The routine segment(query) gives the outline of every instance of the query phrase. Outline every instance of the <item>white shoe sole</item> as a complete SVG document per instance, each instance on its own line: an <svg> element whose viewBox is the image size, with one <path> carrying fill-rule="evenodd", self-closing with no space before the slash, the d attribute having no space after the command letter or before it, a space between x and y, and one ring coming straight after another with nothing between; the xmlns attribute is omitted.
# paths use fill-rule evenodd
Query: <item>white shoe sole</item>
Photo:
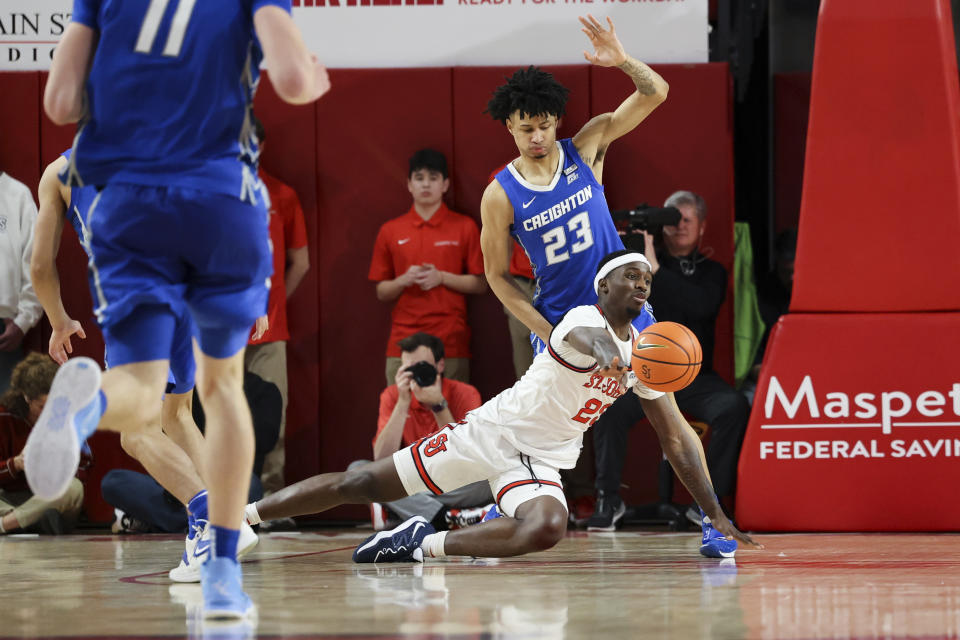
<svg viewBox="0 0 960 640"><path fill-rule="evenodd" d="M200 582L200 571L199 567L202 561L196 561L190 564L185 564L181 558L179 565L169 571L168 576L170 580L180 583L196 583ZM238 559L242 558L253 550L257 545L259 541L259 537L247 523L242 522L238 542Z"/></svg>
<svg viewBox="0 0 960 640"><path fill-rule="evenodd" d="M73 420L76 413L88 405L95 397L100 388L101 372L98 364L90 358L78 357L71 359L59 368L53 380L46 404L28 438L24 452L25 472L29 486L36 497L45 500L56 500L66 491L79 465L80 447Z"/></svg>

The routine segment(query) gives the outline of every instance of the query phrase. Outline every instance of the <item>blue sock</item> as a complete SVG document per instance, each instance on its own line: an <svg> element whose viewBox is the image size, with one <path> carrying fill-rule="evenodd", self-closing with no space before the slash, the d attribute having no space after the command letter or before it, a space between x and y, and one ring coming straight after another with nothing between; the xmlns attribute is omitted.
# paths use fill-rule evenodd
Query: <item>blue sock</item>
<svg viewBox="0 0 960 640"><path fill-rule="evenodd" d="M236 562L237 560L237 550L239 534L239 530L230 529L213 525L211 525L211 550L214 558L228 558Z"/></svg>
<svg viewBox="0 0 960 640"><path fill-rule="evenodd" d="M94 399L87 405L78 411L75 416L74 421L78 434L78 439L82 442L94 433L101 417L105 413L107 406L107 399L102 390L99 390Z"/></svg>
<svg viewBox="0 0 960 640"><path fill-rule="evenodd" d="M198 520L208 520L208 515L207 498L208 494L207 490L202 490L189 500L187 505L188 517L188 539L192 539L195 535L195 528Z"/></svg>

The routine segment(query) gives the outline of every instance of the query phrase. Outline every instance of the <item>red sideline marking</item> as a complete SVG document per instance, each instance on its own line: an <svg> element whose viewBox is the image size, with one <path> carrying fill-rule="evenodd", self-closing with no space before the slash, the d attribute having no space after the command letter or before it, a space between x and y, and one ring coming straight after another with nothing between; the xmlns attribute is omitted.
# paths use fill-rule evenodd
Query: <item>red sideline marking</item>
<svg viewBox="0 0 960 640"><path fill-rule="evenodd" d="M299 553L269 558L253 559L241 562L244 564L254 564L266 561L281 560L298 557L303 557L343 551L355 548L355 546L344 547L320 551ZM126 577L119 578L120 582L126 583L152 585L157 585L162 583L148 582L142 580L145 578L166 576L168 571L155 572Z"/></svg>

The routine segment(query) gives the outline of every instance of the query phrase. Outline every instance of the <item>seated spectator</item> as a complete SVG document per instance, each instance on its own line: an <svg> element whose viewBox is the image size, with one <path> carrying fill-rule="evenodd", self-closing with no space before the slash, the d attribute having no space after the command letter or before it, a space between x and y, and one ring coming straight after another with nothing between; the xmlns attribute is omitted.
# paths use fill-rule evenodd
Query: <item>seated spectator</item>
<svg viewBox="0 0 960 640"><path fill-rule="evenodd" d="M741 389L752 405L761 365L770 333L780 316L788 313L792 292L794 265L798 235L795 227L782 231L777 237L774 244L774 268L758 281L757 292L760 314L765 326L765 330L752 368Z"/></svg>
<svg viewBox="0 0 960 640"><path fill-rule="evenodd" d="M750 409L744 396L723 380L712 368L717 315L726 295L727 273L723 266L700 252L699 247L706 225L706 204L700 196L688 191L677 191L667 199L664 206L676 206L683 215L678 225L663 227L663 249L656 251L652 236L645 232L645 253L650 261L654 276L649 302L658 321L674 321L684 325L694 332L702 346L703 362L700 373L688 387L674 394L681 411L709 425L711 431L706 456L709 471L715 491L722 502L731 500L734 493L739 455ZM643 415L637 395L629 392L610 407L596 423L594 433L596 468L597 509L587 525L592 530L612 530L625 510L619 495L620 480L627 449L627 432ZM699 523L700 517L694 511L687 516Z"/></svg>
<svg viewBox="0 0 960 640"><path fill-rule="evenodd" d="M7 389L14 367L24 358L21 346L25 333L38 322L42 314L42 309L32 286L29 267L32 249L34 228L37 217L37 207L29 188L0 170L0 394Z"/></svg>
<svg viewBox="0 0 960 640"><path fill-rule="evenodd" d="M444 374L446 363L443 342L437 337L421 332L404 339L399 344L401 363L395 375L395 384L388 386L380 395L378 426L373 442L374 461L384 458L435 432L444 425L462 420L466 413L481 406L479 391L471 385L446 378ZM374 529L382 529L388 521L403 521L418 514L442 528L472 524L480 520L493 499L489 483L483 480L444 494L420 493L383 505L374 503L371 507ZM355 461L349 468L360 466L370 461Z"/></svg>
<svg viewBox="0 0 960 640"><path fill-rule="evenodd" d="M187 531L187 513L182 504L148 475L127 469L112 469L101 480L101 488L104 499L115 508L117 518L113 532L150 532L183 533ZM244 391L253 419L255 446L253 472L250 483L249 500L258 500L263 497L263 490L259 475L263 469L265 455L273 449L278 437L280 426L282 398L275 384L267 382L249 371L244 373ZM204 431L205 417L198 395L195 390L193 402L193 417L200 430Z"/></svg>
<svg viewBox="0 0 960 640"><path fill-rule="evenodd" d="M8 390L0 396L0 534L25 530L31 532L54 534L70 533L79 515L83 504L84 490L81 480L74 478L61 498L50 501L34 497L28 486L24 475L23 449L31 429L43 408L58 365L45 354L31 353L13 368ZM80 473L89 468L92 458L86 450L81 454Z"/></svg>
<svg viewBox="0 0 960 640"><path fill-rule="evenodd" d="M433 149L421 149L409 159L408 188L414 201L407 213L383 224L376 239L368 278L377 282L376 295L380 301L393 303L391 332L387 347L386 374L387 385L393 383L400 364L399 340L418 332L426 332L441 338L448 352L446 378L469 382L470 333L465 294L479 294L486 291L478 227L472 218L449 210L442 200L449 185L446 157Z"/></svg>

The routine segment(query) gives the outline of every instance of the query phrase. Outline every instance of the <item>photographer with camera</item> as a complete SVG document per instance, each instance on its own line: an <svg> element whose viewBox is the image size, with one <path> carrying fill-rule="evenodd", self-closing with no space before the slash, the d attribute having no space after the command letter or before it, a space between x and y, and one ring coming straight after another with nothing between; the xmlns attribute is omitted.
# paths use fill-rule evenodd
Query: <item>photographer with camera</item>
<svg viewBox="0 0 960 640"><path fill-rule="evenodd" d="M708 424L712 433L706 451L707 464L715 491L722 501L732 499L735 486L738 458L750 410L745 398L722 379L712 368L717 315L727 292L727 272L723 266L700 251L700 243L706 228L706 205L702 197L690 191L677 191L667 199L663 209L651 210L641 226L635 224L636 216L630 221L634 232L623 239L627 247L641 243L654 275L650 299L657 320L678 322L693 331L702 345L703 361L700 373L689 386L674 393L676 401L682 411ZM627 401L615 403L597 422L594 433L598 494L597 509L587 527L596 530L612 530L625 509L618 493L627 446L627 431L644 416L639 401L635 396ZM703 555L715 555L717 544L709 543L705 528ZM658 225L662 225L663 250L656 251L654 239ZM703 515L692 508L687 517L699 523Z"/></svg>
<svg viewBox="0 0 960 640"><path fill-rule="evenodd" d="M391 456L395 452L435 432L444 425L462 420L467 412L481 406L480 392L471 385L444 377L445 351L443 342L435 336L420 331L399 342L401 364L395 376L395 384L388 387L380 394L378 429L373 441L374 461ZM484 506L494 502L488 482L477 482L442 495L428 493L416 494L385 505L373 504L371 508L374 528L383 528L388 516L383 507L402 521L419 514L435 524L463 526L481 518ZM351 468L367 462L353 462Z"/></svg>

